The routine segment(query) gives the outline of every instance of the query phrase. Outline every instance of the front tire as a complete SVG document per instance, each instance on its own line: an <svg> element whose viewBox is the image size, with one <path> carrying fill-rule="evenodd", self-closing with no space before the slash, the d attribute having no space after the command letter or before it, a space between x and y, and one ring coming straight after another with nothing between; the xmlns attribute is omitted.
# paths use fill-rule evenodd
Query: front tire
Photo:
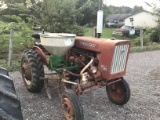
<svg viewBox="0 0 160 120"><path fill-rule="evenodd" d="M81 105L75 93L76 92L72 92L74 91L68 89L67 91L66 89L62 95L62 100L61 104L62 102L62 107L66 120L82 120L84 119L83 116L84 118L83 114L83 110Z"/></svg>
<svg viewBox="0 0 160 120"><path fill-rule="evenodd" d="M122 78L119 79L123 79L121 81L114 83L110 85L106 86L106 90L108 95L109 100L113 103L117 105L123 105L127 103L129 101L130 97L130 88L128 83Z"/></svg>
<svg viewBox="0 0 160 120"><path fill-rule="evenodd" d="M28 91L29 90L31 92L37 92L41 91L41 88L42 90L44 84L44 80L41 78L44 78L44 72L43 63L41 62L41 58L39 56L37 52L32 49L31 49L27 51L22 55L21 64L21 69L22 77L24 81L25 85Z"/></svg>

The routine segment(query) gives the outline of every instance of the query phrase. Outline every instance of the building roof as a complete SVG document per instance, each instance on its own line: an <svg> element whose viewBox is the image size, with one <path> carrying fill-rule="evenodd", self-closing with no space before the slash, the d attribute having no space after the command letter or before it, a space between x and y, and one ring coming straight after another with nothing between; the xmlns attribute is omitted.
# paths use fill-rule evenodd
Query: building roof
<svg viewBox="0 0 160 120"><path fill-rule="evenodd" d="M116 21L123 20L132 14L112 14L110 15L106 18L106 21Z"/></svg>
<svg viewBox="0 0 160 120"><path fill-rule="evenodd" d="M142 13L140 12L145 12L155 15L154 13L144 10L142 10L138 12L130 15L127 17L125 18L128 18L137 14Z"/></svg>

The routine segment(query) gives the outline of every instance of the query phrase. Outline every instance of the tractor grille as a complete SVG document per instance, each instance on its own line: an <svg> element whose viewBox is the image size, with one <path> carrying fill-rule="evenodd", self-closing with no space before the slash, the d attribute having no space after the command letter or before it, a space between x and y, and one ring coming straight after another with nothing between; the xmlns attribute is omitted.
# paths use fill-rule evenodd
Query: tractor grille
<svg viewBox="0 0 160 120"><path fill-rule="evenodd" d="M128 44L126 45L118 45L116 46L114 51L114 55L112 59L112 64L110 74L114 74L119 73L124 71L127 59L127 54L129 49L129 45Z"/></svg>

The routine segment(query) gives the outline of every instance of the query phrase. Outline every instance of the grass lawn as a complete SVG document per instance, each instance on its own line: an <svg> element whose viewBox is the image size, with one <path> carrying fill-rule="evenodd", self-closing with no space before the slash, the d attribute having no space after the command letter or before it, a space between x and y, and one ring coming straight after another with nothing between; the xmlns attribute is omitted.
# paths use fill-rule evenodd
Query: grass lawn
<svg viewBox="0 0 160 120"><path fill-rule="evenodd" d="M111 38L112 36L112 34L113 28L103 28L102 38ZM96 35L95 34L95 29L91 28L85 28L85 36L86 36L90 37L92 33L93 37Z"/></svg>
<svg viewBox="0 0 160 120"><path fill-rule="evenodd" d="M111 38L125 40L133 40L137 37L132 36L134 37L130 36L132 37L129 37L115 36L112 36L112 31L116 28L103 28L103 32L101 38ZM95 34L95 30L92 28L85 28L85 36L86 36L90 37L91 35L92 34L94 38Z"/></svg>

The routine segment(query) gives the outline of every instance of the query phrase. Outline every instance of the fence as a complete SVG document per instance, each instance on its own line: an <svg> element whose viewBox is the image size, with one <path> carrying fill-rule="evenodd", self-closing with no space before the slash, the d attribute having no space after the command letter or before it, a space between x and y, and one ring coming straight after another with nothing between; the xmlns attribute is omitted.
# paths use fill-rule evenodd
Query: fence
<svg viewBox="0 0 160 120"><path fill-rule="evenodd" d="M19 34L13 31L11 31L11 34L3 34L1 35L0 33L0 67L4 67L10 69L8 70L19 69L20 65L20 61L22 52L26 49L26 46L24 45L28 44L26 40L18 35ZM30 37L27 37L28 41L30 41ZM12 40L14 41L11 41Z"/></svg>

